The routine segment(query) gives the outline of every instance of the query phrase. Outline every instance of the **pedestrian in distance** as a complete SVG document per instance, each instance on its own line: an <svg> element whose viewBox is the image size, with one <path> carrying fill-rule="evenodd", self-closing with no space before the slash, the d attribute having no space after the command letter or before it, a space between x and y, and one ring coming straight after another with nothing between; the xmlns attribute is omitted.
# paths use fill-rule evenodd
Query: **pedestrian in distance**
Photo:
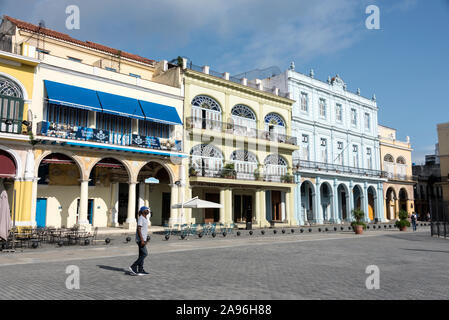
<svg viewBox="0 0 449 320"><path fill-rule="evenodd" d="M149 273L145 271L143 267L144 263L144 259L146 258L148 254L146 246L147 242L148 230L148 220L152 215L148 207L142 206L139 211L138 216L136 235L136 242L138 246L138 254L139 254L138 258L129 268L131 275L148 275Z"/></svg>
<svg viewBox="0 0 449 320"><path fill-rule="evenodd" d="M429 223L431 219L431 216L429 212L428 211L426 218L426 219Z"/></svg>
<svg viewBox="0 0 449 320"><path fill-rule="evenodd" d="M416 226L417 216L415 212L413 212L411 216L411 220L413 229L413 231L416 231Z"/></svg>

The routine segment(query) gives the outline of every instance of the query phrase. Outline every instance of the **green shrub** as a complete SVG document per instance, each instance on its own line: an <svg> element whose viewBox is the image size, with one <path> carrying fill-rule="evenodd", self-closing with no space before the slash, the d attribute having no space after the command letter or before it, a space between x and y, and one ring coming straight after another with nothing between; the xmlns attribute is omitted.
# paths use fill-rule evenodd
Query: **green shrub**
<svg viewBox="0 0 449 320"><path fill-rule="evenodd" d="M352 215L355 220L355 221L352 222L351 225L353 228L358 225L364 226L363 227L363 229L366 229L366 224L361 220L364 218L365 214L363 210L358 209L354 209L353 211L352 209Z"/></svg>
<svg viewBox="0 0 449 320"><path fill-rule="evenodd" d="M410 223L408 220L408 212L404 210L400 210L399 215L399 220L395 222L395 225L397 228L410 227Z"/></svg>

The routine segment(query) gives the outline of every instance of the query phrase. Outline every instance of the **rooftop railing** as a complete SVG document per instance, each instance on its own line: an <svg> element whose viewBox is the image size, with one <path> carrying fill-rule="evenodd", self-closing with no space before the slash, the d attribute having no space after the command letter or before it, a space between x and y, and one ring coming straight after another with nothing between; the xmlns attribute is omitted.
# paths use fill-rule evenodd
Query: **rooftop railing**
<svg viewBox="0 0 449 320"><path fill-rule="evenodd" d="M243 126L236 125L232 123L228 122L224 122L207 119L192 117L188 117L186 120L185 126L187 130L195 129L202 129L209 130L247 137L251 137L279 143L284 143L297 146L297 138L278 133L260 130Z"/></svg>
<svg viewBox="0 0 449 320"><path fill-rule="evenodd" d="M266 92L280 96L286 98L290 98L290 96L288 92L284 92L280 91L276 94L274 87L273 88L263 87L264 86L259 87L257 84L252 81L247 81L247 86ZM187 63L187 68L198 72L203 72L203 67L196 65L191 62ZM208 74L218 78L220 78L224 79L226 73L222 73L209 69ZM230 76L229 77L229 81L240 84L242 84L242 79Z"/></svg>

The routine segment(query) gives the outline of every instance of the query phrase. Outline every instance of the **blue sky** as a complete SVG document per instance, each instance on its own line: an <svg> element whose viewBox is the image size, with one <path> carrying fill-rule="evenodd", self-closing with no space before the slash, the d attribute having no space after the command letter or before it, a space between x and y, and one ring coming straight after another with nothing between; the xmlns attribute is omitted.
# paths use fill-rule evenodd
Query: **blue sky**
<svg viewBox="0 0 449 320"><path fill-rule="evenodd" d="M431 154L437 141L436 123L449 122L449 36L449 0L293 0L289 1L255 0L240 1L186 0L145 1L135 0L80 0L0 0L0 14L5 14L37 24L43 18L47 27L66 33L81 40L89 40L157 60L174 58L180 55L190 58L197 65L208 65L220 72L228 71L232 74L275 65L285 70L293 60L297 71L307 74L312 67L317 78L325 81L329 75L339 74L347 84L350 92L360 88L363 96L370 97L375 93L379 107L379 123L397 129L399 139L404 140L409 135L414 149L413 162L422 162L425 154ZM66 30L65 25L65 7L74 4L80 6L81 28L77 30ZM365 8L372 3L380 8L380 30L368 30L365 26L366 15Z"/></svg>

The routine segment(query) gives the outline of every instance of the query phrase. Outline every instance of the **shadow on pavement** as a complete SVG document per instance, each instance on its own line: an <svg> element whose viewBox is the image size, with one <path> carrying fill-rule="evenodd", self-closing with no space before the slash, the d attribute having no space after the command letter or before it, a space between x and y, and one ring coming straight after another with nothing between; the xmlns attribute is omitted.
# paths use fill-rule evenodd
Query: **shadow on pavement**
<svg viewBox="0 0 449 320"><path fill-rule="evenodd" d="M449 251L435 250L419 249L408 249L402 248L402 250L415 251L429 252L442 253L448 253L449 255Z"/></svg>
<svg viewBox="0 0 449 320"><path fill-rule="evenodd" d="M101 265L97 265L99 268L112 271L123 272L127 274L130 274L129 270L122 268L118 268L109 266Z"/></svg>

